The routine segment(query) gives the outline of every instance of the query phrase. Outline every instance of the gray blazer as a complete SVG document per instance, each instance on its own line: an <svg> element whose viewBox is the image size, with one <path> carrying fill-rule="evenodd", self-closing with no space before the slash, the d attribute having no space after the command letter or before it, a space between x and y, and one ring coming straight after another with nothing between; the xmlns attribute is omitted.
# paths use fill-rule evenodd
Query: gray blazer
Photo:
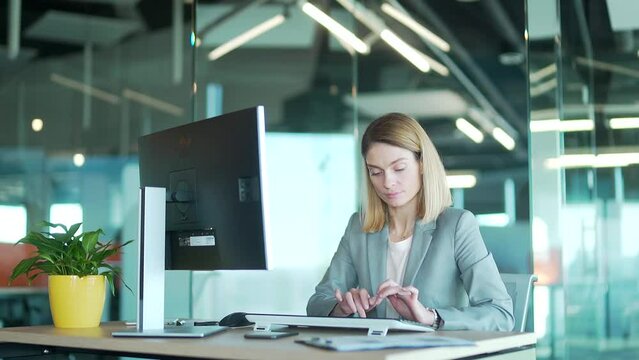
<svg viewBox="0 0 639 360"><path fill-rule="evenodd" d="M412 245L406 267L403 286L411 285L419 289L419 300L425 306L435 308L444 321L443 330L492 330L511 331L514 325L513 306L492 256L487 250L480 234L477 221L470 211L448 207L436 220L427 223L417 222L414 229ZM307 315L312 316L328 316L337 303L333 292L337 288L344 292L352 288L366 288L372 295L386 278L386 269L388 233L387 225L377 233L363 233L359 213L355 213L351 218L341 241L322 280L317 286L307 305ZM385 301L368 313L369 317L383 317L389 304Z"/></svg>

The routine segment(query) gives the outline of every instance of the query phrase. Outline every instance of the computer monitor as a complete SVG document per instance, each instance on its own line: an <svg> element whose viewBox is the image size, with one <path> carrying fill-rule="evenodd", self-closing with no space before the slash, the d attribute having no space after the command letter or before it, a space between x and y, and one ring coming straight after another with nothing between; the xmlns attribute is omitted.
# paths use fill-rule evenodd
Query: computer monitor
<svg viewBox="0 0 639 360"><path fill-rule="evenodd" d="M166 257L165 266L167 270L216 270L239 269L267 269L267 206L265 186L265 124L264 107L257 106L161 131L141 137L139 143L140 187L166 187Z"/></svg>

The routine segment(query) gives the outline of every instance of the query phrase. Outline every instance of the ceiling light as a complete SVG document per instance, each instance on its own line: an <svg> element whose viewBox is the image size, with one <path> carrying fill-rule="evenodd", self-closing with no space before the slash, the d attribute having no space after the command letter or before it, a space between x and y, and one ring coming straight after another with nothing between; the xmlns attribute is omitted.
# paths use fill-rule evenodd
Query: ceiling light
<svg viewBox="0 0 639 360"><path fill-rule="evenodd" d="M77 167L81 167L84 165L85 161L85 156L81 153L77 153L73 155L73 164Z"/></svg>
<svg viewBox="0 0 639 360"><path fill-rule="evenodd" d="M609 120L609 124L612 129L622 129L635 128L639 128L639 117L628 117L626 118L612 118Z"/></svg>
<svg viewBox="0 0 639 360"><path fill-rule="evenodd" d="M431 69L443 76L449 76L449 69L435 60L409 45L393 32L388 29L383 29L380 33L381 38L391 47L415 66L422 72L429 72Z"/></svg>
<svg viewBox="0 0 639 360"><path fill-rule="evenodd" d="M610 153L606 154L601 154L597 155L593 154L580 154L562 155L556 158L547 159L545 162L546 167L553 169L562 168L588 168L593 167L597 168L608 167L624 167L633 164L639 164L639 153Z"/></svg>
<svg viewBox="0 0 639 360"><path fill-rule="evenodd" d="M557 87L557 78L553 78L549 80L539 84L535 86L531 86L529 92L531 97L536 97L545 93Z"/></svg>
<svg viewBox="0 0 639 360"><path fill-rule="evenodd" d="M504 52L506 53L501 53L498 57L499 61L502 65L509 66L519 65L523 63L525 59L523 54L518 52Z"/></svg>
<svg viewBox="0 0 639 360"><path fill-rule="evenodd" d="M214 49L208 55L208 60L216 60L231 51L237 48L251 40L274 28L283 23L286 19L284 15L279 14L261 23ZM195 44L195 40L193 40L193 44Z"/></svg>
<svg viewBox="0 0 639 360"><path fill-rule="evenodd" d="M40 132L43 128L43 124L44 126L43 120L39 118L34 118L32 121L31 126L33 131L36 132Z"/></svg>
<svg viewBox="0 0 639 360"><path fill-rule="evenodd" d="M455 123L456 127L464 134L476 143L481 143L484 138L483 133L464 118L458 118Z"/></svg>
<svg viewBox="0 0 639 360"><path fill-rule="evenodd" d="M183 116L184 112L183 108L180 107L173 104L156 98L133 90L126 88L121 92L123 97L132 101L137 102L144 105L169 114L179 117Z"/></svg>
<svg viewBox="0 0 639 360"><path fill-rule="evenodd" d="M498 127L495 127L492 131L492 136L505 148L510 151L514 150L515 144L515 140L502 129Z"/></svg>
<svg viewBox="0 0 639 360"><path fill-rule="evenodd" d="M555 131L566 132L589 131L594 130L594 121L590 119L558 120L560 119L549 119L545 120L534 120L530 122L530 132L548 132Z"/></svg>
<svg viewBox="0 0 639 360"><path fill-rule="evenodd" d="M384 3L381 7L382 11L389 15L404 25L412 30L422 38L431 43L443 51L448 52L450 51L450 45L445 41L415 20L409 15L399 10L387 3Z"/></svg>
<svg viewBox="0 0 639 360"><path fill-rule="evenodd" d="M456 174L454 175L446 175L446 177L449 188L471 188L475 186L477 181L476 176L471 174Z"/></svg>
<svg viewBox="0 0 639 360"><path fill-rule="evenodd" d="M487 213L483 214L478 214L475 216L479 226L484 227L506 227L511 223L511 219L509 215L505 213ZM468 0L463 2L469 2Z"/></svg>
<svg viewBox="0 0 639 360"><path fill-rule="evenodd" d="M388 29L384 29L380 35L383 40L394 49L403 56L421 71L426 72L430 71L430 66L423 54L406 43L401 39L394 33Z"/></svg>
<svg viewBox="0 0 639 360"><path fill-rule="evenodd" d="M55 83L62 86L84 93L104 101L113 104L118 104L120 100L119 96L113 94L108 92L89 85L55 73L50 73L50 80Z"/></svg>
<svg viewBox="0 0 639 360"><path fill-rule="evenodd" d="M377 36L381 36L383 40L401 55L423 72L427 72L431 69L443 76L449 76L449 70L442 64L430 57L415 49L406 43L388 29L381 17L367 8L358 1L350 0L336 0L358 20L366 26L372 31L372 35ZM374 36L373 40L377 39Z"/></svg>
<svg viewBox="0 0 639 360"><path fill-rule="evenodd" d="M305 1L302 6L303 11L317 22L324 27L336 37L350 46L358 52L362 54L368 54L370 50L369 46L347 29L328 15L315 6Z"/></svg>
<svg viewBox="0 0 639 360"><path fill-rule="evenodd" d="M552 75L552 74L556 73L557 68L555 63L552 63L538 70L534 71L531 72L529 77L531 82L537 82L548 76Z"/></svg>

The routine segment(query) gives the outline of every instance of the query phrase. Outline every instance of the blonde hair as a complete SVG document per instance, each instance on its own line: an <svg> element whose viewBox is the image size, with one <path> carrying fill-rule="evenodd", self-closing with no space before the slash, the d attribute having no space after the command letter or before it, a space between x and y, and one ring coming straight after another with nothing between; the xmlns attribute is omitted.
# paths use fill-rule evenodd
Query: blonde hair
<svg viewBox="0 0 639 360"><path fill-rule="evenodd" d="M388 213L388 207L377 194L366 170L365 157L373 143L383 143L403 148L412 152L419 163L422 170L422 185L417 195L417 217L425 222L433 221L452 203L450 190L447 183L445 170L443 164L435 147L425 131L417 121L406 115L399 113L389 113L373 121L367 128L363 136L361 144L361 153L364 160L364 167L367 186L367 194L364 209L362 231L367 232L379 232L387 221Z"/></svg>

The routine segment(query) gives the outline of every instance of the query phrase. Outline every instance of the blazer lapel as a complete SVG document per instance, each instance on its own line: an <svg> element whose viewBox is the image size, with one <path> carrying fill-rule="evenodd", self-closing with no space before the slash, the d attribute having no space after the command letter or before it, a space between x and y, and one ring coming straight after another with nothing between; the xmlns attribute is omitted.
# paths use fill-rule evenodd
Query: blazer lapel
<svg viewBox="0 0 639 360"><path fill-rule="evenodd" d="M413 284L418 270L421 266L424 260L431 242L433 233L436 228L436 222L432 221L427 223L423 223L417 220L413 234L414 234L403 281L403 286L408 286Z"/></svg>
<svg viewBox="0 0 639 360"><path fill-rule="evenodd" d="M367 234L367 239L366 243L367 249L367 255L370 279L371 283L370 294L371 296L375 295L378 287L386 278L387 249L388 229L386 224L381 231ZM382 317L385 312L386 302L382 302L378 307L378 313Z"/></svg>

